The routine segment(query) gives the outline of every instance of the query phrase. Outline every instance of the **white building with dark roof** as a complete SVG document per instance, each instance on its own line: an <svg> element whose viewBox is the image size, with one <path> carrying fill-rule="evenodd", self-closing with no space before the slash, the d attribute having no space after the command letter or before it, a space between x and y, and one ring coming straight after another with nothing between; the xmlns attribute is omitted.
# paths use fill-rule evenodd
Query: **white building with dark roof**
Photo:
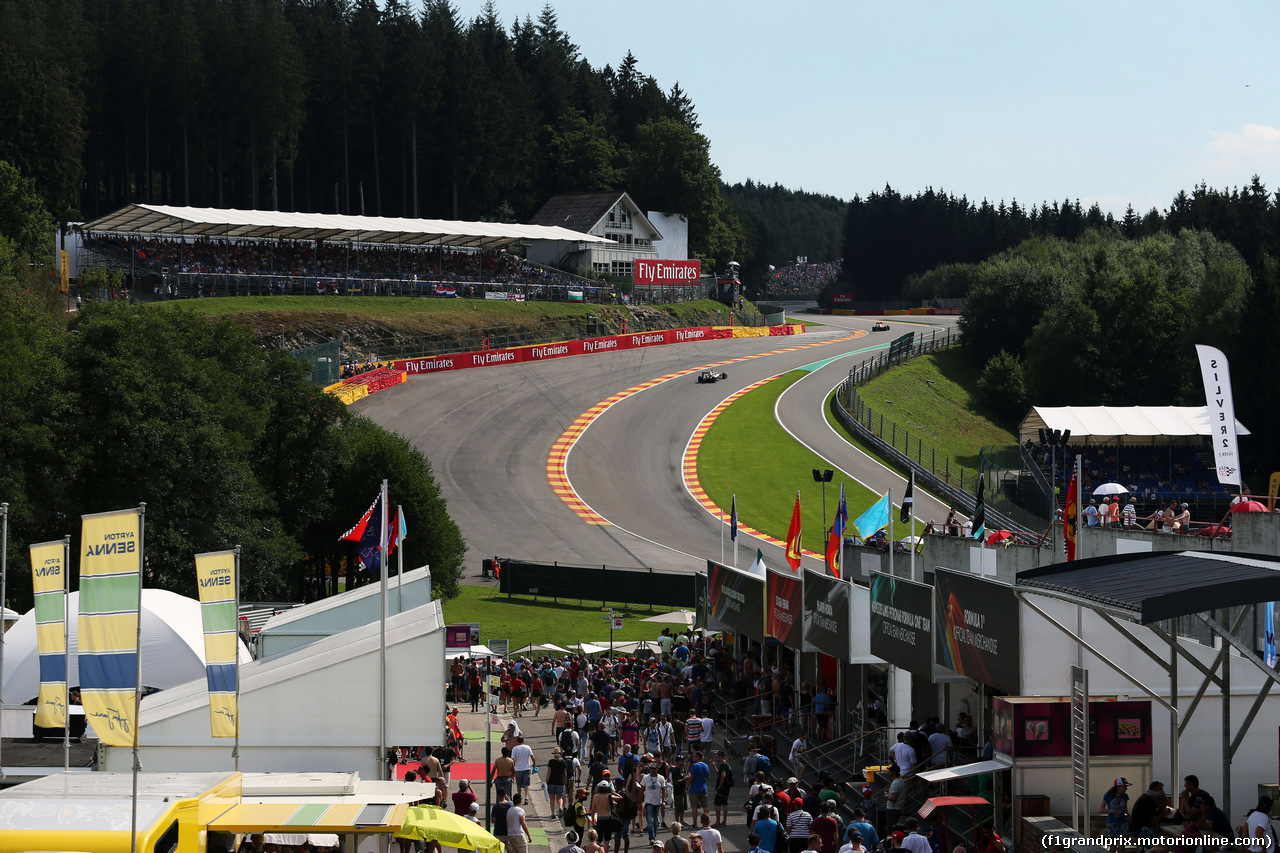
<svg viewBox="0 0 1280 853"><path fill-rule="evenodd" d="M663 240L663 236L627 192L568 193L553 196L528 224L560 227L610 241L606 243L567 240L563 241L540 241L529 245L526 258L533 262L584 273L604 273L619 278L632 278L636 259L657 259L662 257L654 244Z"/></svg>

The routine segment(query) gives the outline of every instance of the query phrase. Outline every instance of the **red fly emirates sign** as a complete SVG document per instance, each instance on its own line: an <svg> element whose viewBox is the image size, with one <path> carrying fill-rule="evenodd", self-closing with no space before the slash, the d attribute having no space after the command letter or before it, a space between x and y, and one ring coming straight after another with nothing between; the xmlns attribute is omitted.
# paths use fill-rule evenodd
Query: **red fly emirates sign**
<svg viewBox="0 0 1280 853"><path fill-rule="evenodd" d="M639 285L681 285L696 284L700 276L700 261L655 260L639 259L634 262L634 282Z"/></svg>

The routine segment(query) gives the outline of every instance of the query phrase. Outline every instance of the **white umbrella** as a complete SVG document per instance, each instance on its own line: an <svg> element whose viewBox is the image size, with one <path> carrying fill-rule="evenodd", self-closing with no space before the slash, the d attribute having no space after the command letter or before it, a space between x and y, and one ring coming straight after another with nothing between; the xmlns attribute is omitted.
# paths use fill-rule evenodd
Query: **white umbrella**
<svg viewBox="0 0 1280 853"><path fill-rule="evenodd" d="M911 536L905 537L899 541L905 544L919 544L923 542L923 538L919 536L916 536Z"/></svg>
<svg viewBox="0 0 1280 853"><path fill-rule="evenodd" d="M1112 482L1114 483L1105 483L1095 488L1092 494L1096 496L1125 494L1129 492L1128 488L1121 484Z"/></svg>
<svg viewBox="0 0 1280 853"><path fill-rule="evenodd" d="M609 650L607 644L600 646L579 642L574 648L580 653L586 655L592 655L605 653Z"/></svg>
<svg viewBox="0 0 1280 853"><path fill-rule="evenodd" d="M691 610L678 610L638 620L642 622L680 624L688 627L692 626L696 613Z"/></svg>

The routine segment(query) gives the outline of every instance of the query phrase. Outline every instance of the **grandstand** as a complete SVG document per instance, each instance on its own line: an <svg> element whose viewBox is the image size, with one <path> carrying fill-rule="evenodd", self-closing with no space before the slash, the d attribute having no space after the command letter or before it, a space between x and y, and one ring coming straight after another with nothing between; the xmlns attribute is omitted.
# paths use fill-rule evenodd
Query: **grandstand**
<svg viewBox="0 0 1280 853"><path fill-rule="evenodd" d="M1225 511L1231 496L1217 480L1209 439L1210 429L1207 407L1034 407L1019 426L1024 472L1041 485L1045 499L1058 507L1064 506L1075 455L1081 455L1082 489L1086 505L1095 488L1107 483L1118 483L1140 501L1139 515L1149 515L1157 506L1172 500L1190 503L1193 513L1206 518ZM1067 446L1054 448L1041 440L1040 429L1070 431ZM1249 431L1237 421L1237 434L1248 435Z"/></svg>
<svg viewBox="0 0 1280 853"><path fill-rule="evenodd" d="M138 298L182 298L237 295L391 295L603 302L623 301L618 287L526 261L514 252L520 246L537 240L595 242L604 239L550 226L170 207L138 204L128 206L84 225L82 268L101 264L125 273L126 290Z"/></svg>

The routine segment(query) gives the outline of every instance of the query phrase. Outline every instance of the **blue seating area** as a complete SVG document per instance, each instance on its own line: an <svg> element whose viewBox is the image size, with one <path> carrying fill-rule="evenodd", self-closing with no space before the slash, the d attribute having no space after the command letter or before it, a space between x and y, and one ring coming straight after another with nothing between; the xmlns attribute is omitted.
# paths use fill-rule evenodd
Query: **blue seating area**
<svg viewBox="0 0 1280 853"><path fill-rule="evenodd" d="M1088 498L1099 485L1113 482L1122 484L1134 495L1145 501L1164 500L1217 500L1228 495L1202 457L1200 448L1191 446L1095 446L1075 445L1058 451L1058 494L1066 495L1075 455L1082 455L1083 493ZM1048 480L1051 475L1049 447L1033 444L1028 450Z"/></svg>

